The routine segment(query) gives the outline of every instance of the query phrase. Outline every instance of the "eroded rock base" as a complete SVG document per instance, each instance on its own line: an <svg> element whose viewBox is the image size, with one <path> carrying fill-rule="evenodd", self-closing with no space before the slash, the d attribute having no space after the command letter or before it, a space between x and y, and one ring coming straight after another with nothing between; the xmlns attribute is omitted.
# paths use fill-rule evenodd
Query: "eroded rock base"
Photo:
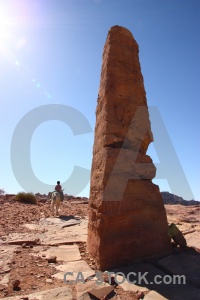
<svg viewBox="0 0 200 300"><path fill-rule="evenodd" d="M132 180L127 184L122 201L115 201L113 196L110 201L102 201L100 205L95 207L95 203L90 209L88 236L87 246L91 255L95 260L97 264L101 269L105 269L120 266L146 258L165 255L170 253L171 249L165 210L161 201L158 187L150 181L136 180ZM143 191L139 193L136 191Z"/></svg>

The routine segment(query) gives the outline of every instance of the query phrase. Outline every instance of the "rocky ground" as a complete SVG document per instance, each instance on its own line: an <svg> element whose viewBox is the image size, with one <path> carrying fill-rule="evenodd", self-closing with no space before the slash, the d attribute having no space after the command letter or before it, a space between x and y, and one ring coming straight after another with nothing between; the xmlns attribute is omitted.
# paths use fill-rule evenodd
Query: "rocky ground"
<svg viewBox="0 0 200 300"><path fill-rule="evenodd" d="M58 260L53 257L46 254L51 249L59 248L62 252L62 247L73 247L65 249L70 252L71 261L78 261L85 262L88 267L89 277L97 270L94 262L88 255L86 248L86 226L88 205L85 199L73 199L64 201L61 208L61 221L73 222L67 228L59 227L61 232L55 232L55 228L60 224L54 223L58 218L52 217L52 213L49 200L42 199L38 201L37 205L18 203L11 199L8 200L0 199L0 298L2 299L13 296L17 299L47 299L35 296L35 298L25 297L21 295L28 295L37 292L61 287L69 289L69 298L64 298L57 296L51 299L115 299L120 300L151 299L150 289L144 288L129 289L120 284L118 285L114 282L110 282L102 293L106 294L102 297L101 293L95 297L90 294L84 297L83 288L75 285L67 285L63 280L63 272L58 275L58 270L61 270L65 258ZM199 259L200 241L200 206L194 206L186 207L179 205L165 205L169 223L175 223L184 234L189 247L185 249L173 248L174 255L180 254L189 257L188 254L192 255L192 259ZM192 284L189 288L189 295L200 292L199 287L195 280L188 275L189 280ZM75 234L80 223L83 224L80 235ZM165 261L162 261L159 268L166 271L165 266ZM107 275L103 274L104 281L109 282ZM60 240L56 240L56 236L60 235ZM188 297L179 299L196 299ZM171 298L154 298L157 299L173 299ZM154 268L159 266L154 262ZM52 228L48 235L45 233ZM81 257L74 257L75 253ZM198 269L196 275L200 276ZM68 235L68 240L64 239ZM168 274L172 271L168 270Z"/></svg>

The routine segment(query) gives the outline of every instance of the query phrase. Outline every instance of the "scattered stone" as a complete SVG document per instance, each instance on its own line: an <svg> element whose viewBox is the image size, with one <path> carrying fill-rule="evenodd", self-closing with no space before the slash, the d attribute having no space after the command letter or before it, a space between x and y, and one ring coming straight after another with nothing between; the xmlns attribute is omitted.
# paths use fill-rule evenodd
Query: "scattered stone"
<svg viewBox="0 0 200 300"><path fill-rule="evenodd" d="M111 287L106 283L104 282L100 285L98 285L94 280L83 283L79 283L75 285L75 286L77 293L77 299L80 300L88 300L92 298L89 295L90 291L92 292L97 290L98 289L102 289L102 294L104 294L104 296L103 295L102 300L108 291L104 290L103 291L104 287L109 288ZM101 291L98 292L100 293L96 292L96 295L100 295L101 293ZM111 288L113 288L112 286Z"/></svg>
<svg viewBox="0 0 200 300"><path fill-rule="evenodd" d="M26 248L27 244L25 243L23 243L22 246L22 248Z"/></svg>
<svg viewBox="0 0 200 300"><path fill-rule="evenodd" d="M47 260L49 263L56 263L57 261L57 257L55 256L50 256L52 257L48 257Z"/></svg>
<svg viewBox="0 0 200 300"><path fill-rule="evenodd" d="M51 279L46 279L46 282L49 283L53 283L53 280Z"/></svg>
<svg viewBox="0 0 200 300"><path fill-rule="evenodd" d="M11 268L4 268L1 272L0 270L0 274L2 274L10 272Z"/></svg>
<svg viewBox="0 0 200 300"><path fill-rule="evenodd" d="M18 254L22 252L20 249L18 249L14 251L17 255Z"/></svg>
<svg viewBox="0 0 200 300"><path fill-rule="evenodd" d="M42 274L40 275L36 275L37 278L41 278L46 276Z"/></svg>
<svg viewBox="0 0 200 300"><path fill-rule="evenodd" d="M139 299L143 299L144 297L144 293L142 292L138 292L137 291L136 296L138 299L139 300Z"/></svg>
<svg viewBox="0 0 200 300"><path fill-rule="evenodd" d="M3 279L0 275L0 286L4 287L4 288L8 287L9 281L9 273L4 275L3 274Z"/></svg>
<svg viewBox="0 0 200 300"><path fill-rule="evenodd" d="M38 264L37 262L37 266L42 267L43 267L43 264Z"/></svg>
<svg viewBox="0 0 200 300"><path fill-rule="evenodd" d="M103 299L101 298L105 299L105 297L107 297L110 293L114 291L114 287L110 286L101 286L98 288L89 290L88 293L92 295L93 296L94 296L98 299Z"/></svg>
<svg viewBox="0 0 200 300"><path fill-rule="evenodd" d="M42 244L41 243L40 239L38 238L35 239L35 244L38 245Z"/></svg>
<svg viewBox="0 0 200 300"><path fill-rule="evenodd" d="M13 289L14 289L18 288L20 284L20 280L17 279L13 281L12 286L13 284Z"/></svg>
<svg viewBox="0 0 200 300"><path fill-rule="evenodd" d="M32 286L32 289L37 289L37 286Z"/></svg>

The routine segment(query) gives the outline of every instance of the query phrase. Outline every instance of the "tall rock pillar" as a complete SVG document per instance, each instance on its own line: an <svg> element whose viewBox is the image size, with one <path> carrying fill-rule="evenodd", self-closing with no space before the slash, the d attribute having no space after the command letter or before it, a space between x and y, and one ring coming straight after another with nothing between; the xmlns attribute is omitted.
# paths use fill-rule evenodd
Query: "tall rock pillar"
<svg viewBox="0 0 200 300"><path fill-rule="evenodd" d="M94 258L99 268L108 269L149 257L170 253L170 239L168 235L168 227L166 214L159 188L151 180L155 177L156 169L151 159L146 153L148 146L153 140L150 124L145 91L138 55L138 46L130 31L120 26L114 26L109 30L103 53L103 59L96 115L95 138L94 142L89 205L89 218L87 248L92 258Z"/></svg>

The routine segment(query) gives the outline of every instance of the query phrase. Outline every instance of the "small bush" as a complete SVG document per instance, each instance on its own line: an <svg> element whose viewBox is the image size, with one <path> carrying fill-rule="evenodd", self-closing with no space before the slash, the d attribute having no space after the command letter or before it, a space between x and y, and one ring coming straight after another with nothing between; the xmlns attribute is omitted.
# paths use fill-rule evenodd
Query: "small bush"
<svg viewBox="0 0 200 300"><path fill-rule="evenodd" d="M37 204L36 198L34 194L33 193L29 193L22 192L18 193L15 197L15 200L20 202L33 204Z"/></svg>

